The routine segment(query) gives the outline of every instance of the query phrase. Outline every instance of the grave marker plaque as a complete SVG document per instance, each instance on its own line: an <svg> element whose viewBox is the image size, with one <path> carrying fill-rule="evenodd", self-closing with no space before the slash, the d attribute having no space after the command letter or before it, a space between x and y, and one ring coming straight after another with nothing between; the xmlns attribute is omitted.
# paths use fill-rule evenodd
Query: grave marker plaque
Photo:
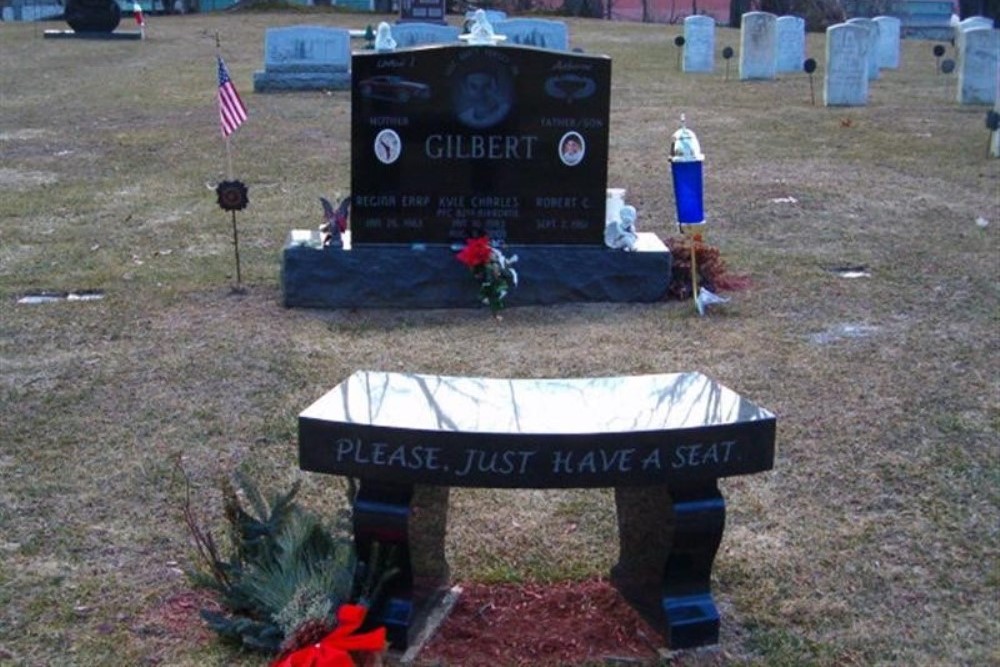
<svg viewBox="0 0 1000 667"><path fill-rule="evenodd" d="M544 244L603 245L607 172L611 63L610 58L521 47L455 45L380 53L355 53L352 62L352 243L357 247L372 244L455 244L483 234L511 244Z"/></svg>

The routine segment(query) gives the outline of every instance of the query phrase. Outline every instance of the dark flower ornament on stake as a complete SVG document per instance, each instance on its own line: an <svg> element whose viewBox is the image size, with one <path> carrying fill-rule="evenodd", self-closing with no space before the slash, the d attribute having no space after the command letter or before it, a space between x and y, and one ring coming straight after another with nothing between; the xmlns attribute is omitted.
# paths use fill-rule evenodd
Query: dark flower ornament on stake
<svg viewBox="0 0 1000 667"><path fill-rule="evenodd" d="M247 186L239 180L227 180L219 183L216 188L217 202L223 210L231 212L232 216L233 239L236 263L237 286L241 285L241 275L237 225L236 224L236 211L245 209L249 203Z"/></svg>

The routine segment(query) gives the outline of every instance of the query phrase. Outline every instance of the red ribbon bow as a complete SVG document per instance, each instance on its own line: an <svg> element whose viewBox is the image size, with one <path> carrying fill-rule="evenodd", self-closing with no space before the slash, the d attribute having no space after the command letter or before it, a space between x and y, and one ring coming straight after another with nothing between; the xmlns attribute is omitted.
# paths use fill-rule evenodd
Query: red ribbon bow
<svg viewBox="0 0 1000 667"><path fill-rule="evenodd" d="M270 667L356 667L349 653L353 651L366 652L380 652L386 648L386 629L381 628L361 634L352 635L363 623L367 610L361 605L344 604L339 607L337 614L338 626L318 643L297 650L275 661Z"/></svg>

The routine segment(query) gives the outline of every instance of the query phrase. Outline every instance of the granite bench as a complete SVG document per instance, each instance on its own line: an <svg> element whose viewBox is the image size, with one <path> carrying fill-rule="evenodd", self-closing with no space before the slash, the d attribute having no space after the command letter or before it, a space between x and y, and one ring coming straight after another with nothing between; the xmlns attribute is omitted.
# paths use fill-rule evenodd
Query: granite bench
<svg viewBox="0 0 1000 667"><path fill-rule="evenodd" d="M610 579L628 601L661 631L672 649L718 643L720 618L710 590L711 571L725 523L725 502L717 486L718 478L767 471L774 465L776 416L699 372L581 379L495 379L358 371L326 394L299 415L299 459L302 470L358 478L360 482L353 509L354 537L360 561L370 558L374 543L397 545L400 571L373 615L387 627L391 647L405 650L419 630L424 613L448 587L448 569L444 552L449 487L528 488L615 488L620 554Z"/></svg>

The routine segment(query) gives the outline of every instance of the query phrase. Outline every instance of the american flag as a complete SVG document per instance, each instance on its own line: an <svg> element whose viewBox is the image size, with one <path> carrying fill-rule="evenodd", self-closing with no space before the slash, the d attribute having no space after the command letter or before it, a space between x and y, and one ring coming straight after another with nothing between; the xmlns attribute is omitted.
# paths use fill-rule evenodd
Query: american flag
<svg viewBox="0 0 1000 667"><path fill-rule="evenodd" d="M217 56L218 64L219 92L219 105L222 133L224 137L230 136L247 118L247 111L229 75L221 56Z"/></svg>

